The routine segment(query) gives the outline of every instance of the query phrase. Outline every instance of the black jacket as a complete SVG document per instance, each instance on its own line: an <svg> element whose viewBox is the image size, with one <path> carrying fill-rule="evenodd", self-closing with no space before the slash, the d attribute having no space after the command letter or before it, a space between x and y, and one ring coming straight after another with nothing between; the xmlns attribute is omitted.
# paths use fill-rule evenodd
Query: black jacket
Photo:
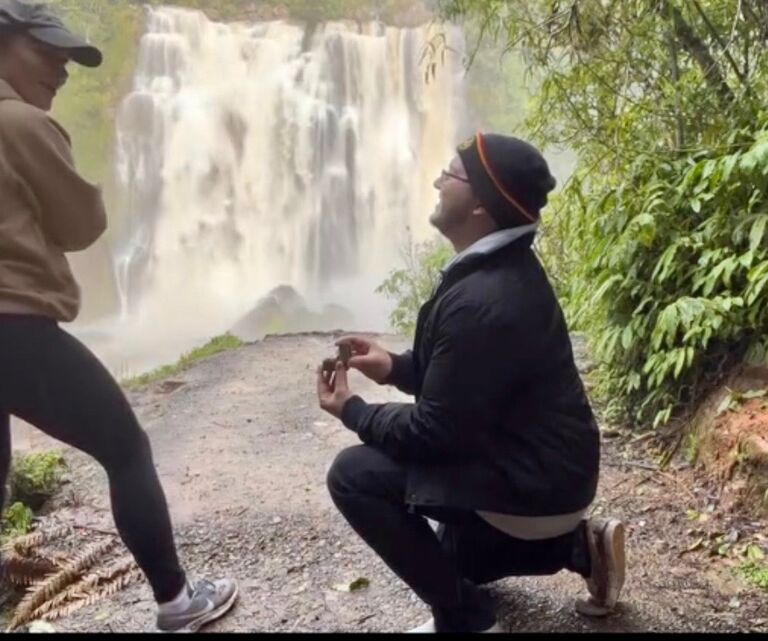
<svg viewBox="0 0 768 641"><path fill-rule="evenodd" d="M441 506L524 515L551 515L571 513L589 506L596 493L599 464L599 433L573 358L572 347L563 314L545 273L531 248L533 235L528 235L493 253L471 257L451 268L432 298L420 309L413 351L395 357L389 383L416 397L416 404L369 404L355 396L345 404L341 419L364 442L409 465L407 503L424 506Z"/></svg>

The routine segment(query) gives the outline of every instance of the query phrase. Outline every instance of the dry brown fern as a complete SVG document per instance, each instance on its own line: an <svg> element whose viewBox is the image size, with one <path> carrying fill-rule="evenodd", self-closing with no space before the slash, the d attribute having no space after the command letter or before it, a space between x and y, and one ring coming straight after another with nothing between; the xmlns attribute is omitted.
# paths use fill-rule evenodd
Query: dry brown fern
<svg viewBox="0 0 768 641"><path fill-rule="evenodd" d="M143 574L140 569L135 568L111 579L107 582L95 593L81 597L61 607L53 608L40 616L36 616L33 618L40 618L47 621L51 621L69 616L75 612L85 607L91 606L125 589L132 584L139 581L143 578Z"/></svg>
<svg viewBox="0 0 768 641"><path fill-rule="evenodd" d="M70 528L64 525L60 525L48 530L39 530L17 538L5 544L2 549L3 554L15 553L21 556L28 556L36 548L45 543L59 539L65 536L70 532Z"/></svg>
<svg viewBox="0 0 768 641"><path fill-rule="evenodd" d="M54 618L60 618L64 615L58 613L64 611L75 602L89 598L94 594L99 592L123 575L136 571L138 568L132 556L125 556L113 562L105 568L96 571L85 576L79 581L71 585L66 589L44 603L30 615L31 620L43 619L50 614Z"/></svg>
<svg viewBox="0 0 768 641"><path fill-rule="evenodd" d="M11 631L32 620L31 615L46 602L52 599L65 588L78 579L83 572L93 566L96 561L110 550L117 543L116 538L97 544L88 549L80 555L76 556L72 563L66 566L60 571L50 576L30 590L19 605L7 630Z"/></svg>
<svg viewBox="0 0 768 641"><path fill-rule="evenodd" d="M86 597L91 593L98 584L98 576L90 574L80 581L76 582L57 594L51 599L47 601L30 614L30 620L36 620L41 618L49 612L60 608L71 601Z"/></svg>
<svg viewBox="0 0 768 641"><path fill-rule="evenodd" d="M139 569L133 557L129 555L127 555L118 559L105 568L96 572L95 575L99 577L99 582L106 582L118 576Z"/></svg>
<svg viewBox="0 0 768 641"><path fill-rule="evenodd" d="M75 559L74 555L71 553L64 552L47 547L41 547L35 550L34 557L40 559L44 559L53 563L56 567L60 569L72 563Z"/></svg>
<svg viewBox="0 0 768 641"><path fill-rule="evenodd" d="M26 587L31 585L57 569L56 564L49 560L44 558L27 558L11 553L4 561L2 573L2 579L7 580L13 585Z"/></svg>

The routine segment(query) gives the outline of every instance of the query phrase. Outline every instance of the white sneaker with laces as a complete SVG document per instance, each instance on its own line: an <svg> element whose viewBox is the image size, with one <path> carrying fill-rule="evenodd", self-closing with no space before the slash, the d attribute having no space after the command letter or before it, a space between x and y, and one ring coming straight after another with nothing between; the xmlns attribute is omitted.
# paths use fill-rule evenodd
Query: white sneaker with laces
<svg viewBox="0 0 768 641"><path fill-rule="evenodd" d="M188 584L186 588L188 597L188 601L183 610L175 612L167 612L161 605L157 620L157 629L162 632L197 632L201 627L218 619L228 612L234 604L238 595L238 583L232 579L221 579L214 581L199 581L194 584Z"/></svg>

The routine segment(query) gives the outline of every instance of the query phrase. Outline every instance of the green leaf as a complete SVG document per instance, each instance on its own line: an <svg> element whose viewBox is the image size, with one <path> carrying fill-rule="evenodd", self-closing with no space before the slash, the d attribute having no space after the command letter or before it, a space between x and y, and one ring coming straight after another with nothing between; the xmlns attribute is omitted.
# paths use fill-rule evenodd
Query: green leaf
<svg viewBox="0 0 768 641"><path fill-rule="evenodd" d="M337 591L350 593L370 587L370 582L367 578L361 577L347 583L334 584L332 588Z"/></svg>
<svg viewBox="0 0 768 641"><path fill-rule="evenodd" d="M632 345L633 333L631 326L627 326L622 332L621 343L624 350L628 350Z"/></svg>
<svg viewBox="0 0 768 641"><path fill-rule="evenodd" d="M750 233L750 250L755 251L759 248L765 234L766 226L768 223L768 214L763 214L758 217L752 226Z"/></svg>
<svg viewBox="0 0 768 641"><path fill-rule="evenodd" d="M674 372L674 378L678 379L685 365L686 357L686 353L685 349L678 349L677 352L677 357Z"/></svg>
<svg viewBox="0 0 768 641"><path fill-rule="evenodd" d="M730 177L733 170L737 163L739 158L739 154L733 154L726 157L724 164L723 169L722 179L723 183L727 183Z"/></svg>

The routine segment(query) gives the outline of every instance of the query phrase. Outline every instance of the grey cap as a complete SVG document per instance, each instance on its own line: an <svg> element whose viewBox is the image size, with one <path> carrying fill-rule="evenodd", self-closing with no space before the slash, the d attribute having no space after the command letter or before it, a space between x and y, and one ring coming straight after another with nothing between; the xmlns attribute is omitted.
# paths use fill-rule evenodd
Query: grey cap
<svg viewBox="0 0 768 641"><path fill-rule="evenodd" d="M24 33L43 43L65 50L73 61L88 67L98 67L102 62L103 57L101 51L70 31L46 3L32 3L19 0L0 0L0 32L5 31Z"/></svg>

